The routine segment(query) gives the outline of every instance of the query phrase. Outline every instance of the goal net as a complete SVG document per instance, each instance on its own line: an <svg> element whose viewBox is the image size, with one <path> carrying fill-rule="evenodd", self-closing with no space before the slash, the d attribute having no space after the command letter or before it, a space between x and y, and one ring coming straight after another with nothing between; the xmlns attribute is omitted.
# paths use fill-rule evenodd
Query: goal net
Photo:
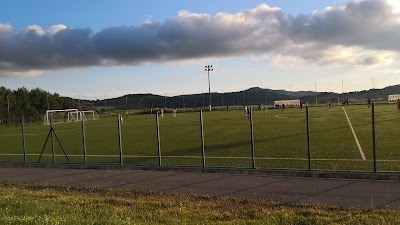
<svg viewBox="0 0 400 225"><path fill-rule="evenodd" d="M316 106L325 106L328 102L332 105L342 105L341 99L338 97L316 97L315 102ZM308 102L311 104L313 104L313 101ZM345 101L344 99L343 101Z"/></svg>
<svg viewBox="0 0 400 225"><path fill-rule="evenodd" d="M81 120L80 116L79 115L79 111L76 109L66 109L62 110L47 110L45 115L44 118L44 123L45 125L49 125L51 119L52 123L59 123L72 122Z"/></svg>
<svg viewBox="0 0 400 225"><path fill-rule="evenodd" d="M81 117L81 119L88 120L97 120L98 118L98 114L93 110L88 110L86 111L80 111Z"/></svg>

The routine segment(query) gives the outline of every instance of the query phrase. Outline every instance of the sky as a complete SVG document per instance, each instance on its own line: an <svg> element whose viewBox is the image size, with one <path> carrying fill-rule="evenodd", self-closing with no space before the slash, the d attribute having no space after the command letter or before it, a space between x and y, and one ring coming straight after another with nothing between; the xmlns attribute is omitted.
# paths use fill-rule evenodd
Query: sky
<svg viewBox="0 0 400 225"><path fill-rule="evenodd" d="M212 92L231 92L256 87L273 89L346 92L383 87L400 83L400 0L243 0L196 0L151 0L143 1L119 0L73 0L67 1L45 0L28 1L18 0L2 0L0 10L0 85L13 89L24 87L31 89L38 87L49 92L80 99L101 99L139 93L150 93L169 96L208 92L208 75L204 67L211 64L214 70L209 75Z"/></svg>

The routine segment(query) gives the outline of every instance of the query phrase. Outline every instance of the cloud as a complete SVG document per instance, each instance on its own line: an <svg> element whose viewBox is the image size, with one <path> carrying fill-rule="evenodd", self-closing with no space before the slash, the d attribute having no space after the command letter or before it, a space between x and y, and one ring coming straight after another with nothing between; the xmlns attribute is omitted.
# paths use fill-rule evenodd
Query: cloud
<svg viewBox="0 0 400 225"><path fill-rule="evenodd" d="M42 75L43 73L42 71L34 70L25 70L23 71L11 71L7 72L3 71L3 76L6 77L36 77Z"/></svg>
<svg viewBox="0 0 400 225"><path fill-rule="evenodd" d="M9 33L13 32L13 29L11 25L7 24L0 24L0 33Z"/></svg>
<svg viewBox="0 0 400 225"><path fill-rule="evenodd" d="M97 32L87 29L75 29L59 24L46 29L36 25L32 25L18 32L9 24L0 24L0 76L15 74L32 74L28 71L41 71L93 66L134 65L145 63L159 63L216 58L239 56L251 56L255 59L267 54L270 62L274 64L292 64L304 61L309 63L328 64L339 66L362 66L385 65L393 61L400 54L400 25L399 2L391 0L359 0L341 5L327 8L308 15L285 15L282 9L262 4L255 8L232 14L221 12L212 15L180 11L176 17L160 22L149 20L139 25L109 27Z"/></svg>
<svg viewBox="0 0 400 225"><path fill-rule="evenodd" d="M391 50L400 51L400 46L396 44L400 38L400 15L393 12L394 6L383 0L366 0L347 4L336 7L330 7L307 16L302 15L288 18L287 33L291 40L297 43L311 42L323 43L327 45L332 45L361 46L369 49L386 50Z"/></svg>

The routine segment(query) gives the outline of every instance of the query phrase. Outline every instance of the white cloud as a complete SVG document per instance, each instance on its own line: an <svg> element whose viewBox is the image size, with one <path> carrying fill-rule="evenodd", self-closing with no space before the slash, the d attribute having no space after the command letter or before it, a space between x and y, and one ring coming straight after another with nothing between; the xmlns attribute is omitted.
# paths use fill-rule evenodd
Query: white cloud
<svg viewBox="0 0 400 225"><path fill-rule="evenodd" d="M59 32L59 31L67 29L67 27L66 26L62 24L58 24L58 25L51 26L47 31L48 34L53 35Z"/></svg>
<svg viewBox="0 0 400 225"><path fill-rule="evenodd" d="M13 27L11 25L7 24L1 24L0 22L0 33L9 33L13 32Z"/></svg>
<svg viewBox="0 0 400 225"><path fill-rule="evenodd" d="M32 32L33 32L38 35L41 36L45 35L46 34L46 30L45 30L41 27L37 25L31 25L27 27L23 32L26 34Z"/></svg>
<svg viewBox="0 0 400 225"><path fill-rule="evenodd" d="M378 70L377 73L392 74L400 74L400 69L387 69L383 70Z"/></svg>
<svg viewBox="0 0 400 225"><path fill-rule="evenodd" d="M387 0L388 4L392 7L392 12L395 13L400 13L400 1L398 0Z"/></svg>

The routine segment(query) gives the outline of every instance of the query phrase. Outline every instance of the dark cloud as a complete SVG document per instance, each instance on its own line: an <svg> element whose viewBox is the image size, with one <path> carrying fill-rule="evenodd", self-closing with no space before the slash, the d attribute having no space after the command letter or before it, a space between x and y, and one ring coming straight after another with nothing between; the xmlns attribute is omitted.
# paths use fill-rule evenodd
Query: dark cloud
<svg viewBox="0 0 400 225"><path fill-rule="evenodd" d="M320 11L310 15L287 16L278 8L272 8L264 4L252 9L234 14L220 13L214 15L190 13L185 11L180 12L177 17L161 22L147 22L140 25L130 26L109 27L97 32L93 32L89 29L71 29L59 24L46 30L34 25L16 33L10 25L0 24L0 76L9 73L39 70L49 70L100 65L134 65L146 62L160 62L211 57L226 57L244 55L279 54L298 57L304 60L326 63L334 62L345 63L352 63L358 60L348 60L343 53L346 48L359 50L390 51L399 52L400 48L398 41L400 37L400 17L398 13L394 13L392 6L383 0L367 0L354 2ZM361 56L362 64L369 65L381 62L378 56L367 55ZM338 48L342 52L339 58L335 54Z"/></svg>
<svg viewBox="0 0 400 225"><path fill-rule="evenodd" d="M384 0L365 0L340 6L333 8L328 8L323 11L311 15L289 16L287 25L285 29L288 36L297 43L312 42L322 43L326 45L334 45L361 46L369 49L386 50L393 50L400 51L400 45L397 44L400 39L400 15L393 12L393 7Z"/></svg>

